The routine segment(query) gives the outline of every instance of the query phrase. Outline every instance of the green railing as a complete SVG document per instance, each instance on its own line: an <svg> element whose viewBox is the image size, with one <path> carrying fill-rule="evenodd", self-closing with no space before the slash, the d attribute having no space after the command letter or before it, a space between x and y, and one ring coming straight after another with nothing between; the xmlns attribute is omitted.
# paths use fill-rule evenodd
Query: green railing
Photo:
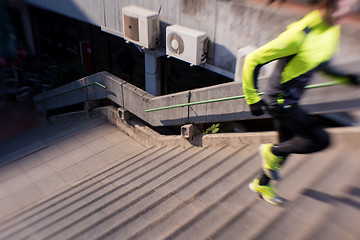
<svg viewBox="0 0 360 240"><path fill-rule="evenodd" d="M180 104L162 107L150 109L145 110L145 112L149 112L163 110L175 108L190 106L195 105L210 103L225 101L239 99L245 98L245 95L239 95L241 96L237 96L222 98L208 100L195 102L189 103ZM344 82L340 81L333 81L331 82L321 83L317 84L309 85L304 88L309 89L324 87L338 85ZM263 96L264 92L262 92L258 94Z"/></svg>
<svg viewBox="0 0 360 240"><path fill-rule="evenodd" d="M97 82L95 82L90 84L89 84L76 88L66 91L62 92L58 94L53 95L37 100L34 102L38 102L42 101L55 97L66 94L79 90L85 88L95 85L99 86L105 89L107 88L106 86Z"/></svg>

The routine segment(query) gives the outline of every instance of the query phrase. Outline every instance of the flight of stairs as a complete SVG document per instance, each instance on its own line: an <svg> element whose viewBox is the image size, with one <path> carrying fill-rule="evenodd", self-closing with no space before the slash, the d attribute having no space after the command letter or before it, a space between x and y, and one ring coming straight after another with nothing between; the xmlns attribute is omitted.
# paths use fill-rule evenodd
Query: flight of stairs
<svg viewBox="0 0 360 240"><path fill-rule="evenodd" d="M354 143L346 142L346 134L326 151L309 155L292 155L281 172L284 179L275 184L281 196L288 200L282 206L276 207L264 202L248 189L248 183L260 174L260 158L258 154L258 146L248 145L235 147L231 146L184 147L155 146L149 147L138 146L132 151L126 151L132 144L136 144L130 137L122 136L117 129L103 122L98 125L104 131L96 131L91 137L93 141L99 138L110 139L109 135L117 133L123 140L94 154L100 158L112 157L103 153L113 146L119 147L124 154L70 184L6 216L0 216L0 239L158 239L360 239L360 232L357 221L360 221L360 163L358 156L360 152ZM70 134L58 133L69 137L62 137L55 146L65 145L66 140L77 138L84 146L89 146L90 140L84 141L85 132L79 131L74 126L74 131L67 130ZM359 138L350 133L352 141Z"/></svg>

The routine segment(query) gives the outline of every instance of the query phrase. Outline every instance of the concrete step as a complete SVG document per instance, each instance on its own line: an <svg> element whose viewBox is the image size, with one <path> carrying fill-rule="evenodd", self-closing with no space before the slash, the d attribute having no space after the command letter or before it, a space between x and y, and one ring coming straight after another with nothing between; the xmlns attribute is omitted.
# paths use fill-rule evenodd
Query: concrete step
<svg viewBox="0 0 360 240"><path fill-rule="evenodd" d="M125 171L143 160L153 156L156 157L165 150L161 148L150 148L139 153L121 160L115 165L95 175L90 177L83 181L70 187L63 191L55 195L50 198L46 199L32 207L8 219L0 225L0 236L5 236L17 231L30 225L37 221L45 219L55 213L60 211L64 208L84 199L93 193L96 193L112 183L107 180L113 176L119 176L126 175ZM107 185L104 181L108 181Z"/></svg>
<svg viewBox="0 0 360 240"><path fill-rule="evenodd" d="M123 212L134 212L136 215L143 208L148 206L154 200L162 197L155 190L167 185L173 181L177 176L181 176L185 171L192 168L194 164L191 162L192 156L184 158L182 156L177 160L175 161L175 165L164 169L153 177L143 183L141 183L137 186L131 187L116 192L115 198L105 200L102 204L85 209L86 215L83 215L80 219L78 212L75 217L76 221L71 224L68 223L59 230L59 225L55 226L58 230L50 235L46 235L46 238L59 237L72 238L76 238L76 235L92 234L93 229L97 229L104 230L98 226L109 226L110 223L114 216L119 217L118 213ZM203 163L213 151L202 151L194 156L198 156ZM150 189L146 191L145 186ZM186 170L181 171L182 167ZM149 187L149 185L153 185L153 187ZM96 233L93 237L97 235Z"/></svg>
<svg viewBox="0 0 360 240"><path fill-rule="evenodd" d="M171 150L162 148L158 148L146 153L147 154L142 153L120 163L113 167L99 174L94 176L66 191L61 193L49 200L47 200L43 206L34 208L32 213L28 216L20 216L19 223L15 223L7 229L12 230L7 233L2 232L6 237L19 237L27 234L29 229L32 231L41 231L46 221L46 226L50 226L53 224L59 224L60 221L68 217L73 213L82 209L88 204L89 205L95 203L108 195L114 187L113 182L107 179L116 176L116 180L120 181L129 175L128 173L133 171L139 164L145 165L143 161L150 161L170 152Z"/></svg>
<svg viewBox="0 0 360 240"><path fill-rule="evenodd" d="M223 198L225 198L236 193L241 185L250 177L259 172L259 165L255 158L257 154L256 148L252 147L247 147L238 149L226 158L222 159L221 164L217 168L210 171L186 188L176 194L182 201L181 204L172 207L168 212L162 213L162 216L152 222L150 222L142 228L134 229L129 239L162 239L167 238L172 239L181 233L185 233L186 229L196 223L198 219L205 215L205 213L209 211L219 204ZM129 237L122 232L129 233L124 229L118 229L122 231L113 233L113 237ZM200 233L209 228L195 232L197 233L190 239L199 239ZM146 217L150 219L153 217L155 209L142 218ZM224 217L230 209L228 209L222 213ZM140 219L136 221L142 221Z"/></svg>
<svg viewBox="0 0 360 240"><path fill-rule="evenodd" d="M109 215L99 221L98 218L89 226L76 234L69 237L73 239L81 239L95 236L100 239L106 238L109 234L112 235L114 231L126 226L153 209L162 209L165 213L167 209L175 204L181 204L182 200L178 195L184 191L196 181L202 179L203 176L210 171L215 170L229 154L230 154L235 150L228 148L223 148L216 150L210 150L206 151L212 153L204 158L197 157L192 159L193 163L187 168L181 171L175 168L171 175L161 180L153 187L147 190L144 194L128 203L120 202L113 204L102 213ZM120 231L120 236L115 236L115 238L123 238Z"/></svg>
<svg viewBox="0 0 360 240"><path fill-rule="evenodd" d="M303 156L299 159L300 164L291 171L285 176L284 180L277 185L278 191L288 202L283 205L283 207L272 207L263 201L253 201L239 212L217 232L210 237L214 239L237 239L239 232L244 239L264 239L260 237L268 237L266 234L262 235L266 228L279 230L279 228L273 228L273 223L284 211L289 212L289 206L286 204L292 205L301 197L304 189L315 184L320 179L325 175L329 173L329 169L336 167L338 162L342 159L345 153L339 153L339 149L331 149L331 150L316 154ZM291 225L293 222L292 218L286 218L287 225ZM299 226L295 223L294 223L293 227L295 228ZM288 239L279 235L280 239ZM284 230L286 231L288 226L284 226ZM302 206L303 209L308 206ZM292 238L295 236L291 233Z"/></svg>
<svg viewBox="0 0 360 240"><path fill-rule="evenodd" d="M109 209L114 207L112 205L122 202L121 203L123 209L132 208L132 202L143 201L152 195L161 196L153 190L151 190L153 187L145 189L146 185L152 184L159 185L154 189L159 189L169 184L174 180L174 176L180 176L184 174L195 166L206 161L208 159L212 152L216 152L216 150L203 151L206 149L198 149L194 148L187 151L181 151L181 154L174 152L172 157L162 158L163 164L156 167L159 169L162 167L161 171L157 173L154 167L148 169L147 174L156 175L147 180L143 179L144 183L139 182L136 186L121 190L120 186L124 184L117 179L111 183L116 190L111 192L113 193L122 194L113 199L106 200L106 196L97 203L99 204L91 208L91 203L87 210L91 212L84 215L86 216L80 217L80 220L86 221L91 217L95 222L100 220L92 216L99 216L99 210L108 210L108 213L113 211ZM73 236L74 232L73 225L77 225L76 230L79 230L79 216L81 216L81 211L76 210L75 214L71 214L75 218L75 222L69 221L69 216L65 219L66 226L63 226L61 230L65 231L59 231L59 226L61 229L61 223L57 221L55 228L61 234L61 238L65 238L67 237L66 233ZM44 228L45 232L35 231L36 236L42 236L47 239L51 239L51 237L55 237L58 235L54 235L54 229L50 230L51 225ZM10 236L15 239L27 238L33 236L34 236L34 225L31 226L32 233L27 236L22 235L24 231L20 234L19 230L16 230L16 234ZM216 160L215 156L212 156L212 162ZM134 179L129 181L136 185ZM197 156L200 160L193 160ZM184 169L183 171L179 173L179 169ZM53 233L49 235L38 235L41 234L46 234ZM48 219L43 221L49 223ZM159 182L158 178L163 178ZM106 203L102 207L101 203ZM164 178L167 173L169 176ZM117 186L116 187L116 183L121 185ZM163 181L167 181L166 185ZM139 200L134 200L134 197ZM159 157L159 162L161 158Z"/></svg>
<svg viewBox="0 0 360 240"><path fill-rule="evenodd" d="M360 231L359 227L360 217L360 206L359 202L360 194L360 190L358 184L360 180L360 175L359 166L357 167L358 172L354 178L350 180L351 184L347 184L345 189L340 193L336 195L330 195L322 190L313 193L317 194L311 196L324 203L335 204L339 206L328 211L324 217L325 220L312 229L310 234L308 234L309 238L310 239L360 239Z"/></svg>
<svg viewBox="0 0 360 240"><path fill-rule="evenodd" d="M51 136L56 135L62 132L70 129L75 130L77 126L84 125L85 129L88 127L85 126L92 127L97 125L106 121L100 118L93 118L91 119L81 119L73 122L48 124L42 125L36 128L34 128L10 139L3 141L0 148L0 153L4 154L5 153L13 150L13 144L24 143L30 142L36 139L40 140Z"/></svg>
<svg viewBox="0 0 360 240"><path fill-rule="evenodd" d="M353 181L359 176L360 170L360 162L354 161L360 153L359 151L348 153L340 153L334 158L338 161L329 165L317 177L312 183L305 186L298 198L291 202L286 212L282 212L272 223L269 227L264 230L257 238L262 239L266 236L267 239L275 239L291 237L293 239L326 239L317 237L322 235L331 236L331 240L337 238L328 234L330 233L321 231L324 226L329 227L329 225L324 223L329 222L337 218L327 218L333 212L342 212L332 206L346 202L347 198L343 199L341 195L346 194L350 187L346 184L352 183L352 187L356 187L358 182ZM346 239L358 239L358 236L351 232L347 232ZM354 222L354 218L346 219L348 223ZM359 212L359 208L352 210ZM343 230L342 233L347 231ZM332 226L336 224L330 224Z"/></svg>
<svg viewBox="0 0 360 240"><path fill-rule="evenodd" d="M193 181L188 185L174 191L172 196L164 202L151 208L146 209L146 212L141 215L132 218L127 222L114 226L111 230L100 236L100 238L107 239L114 239L118 238L125 239L131 238L136 239L140 238L140 232L155 228L166 219L171 216L177 219L177 223L173 225L168 225L167 231L161 231L162 235L163 236L147 235L147 238L159 239L166 235L166 232L179 225L188 223L188 219L184 218L184 216L190 217L200 211L206 206L206 202L199 200L199 196L213 188L218 183L224 181L236 168L236 162L239 162L239 165L243 165L243 161L247 157L240 158L235 154L242 150L228 151L227 156L217 163L216 168L211 168L203 172ZM180 202L171 201L171 198L180 199ZM252 151L247 152L244 149L244 155L248 155ZM181 212L181 215L177 214ZM211 197L210 195L206 197Z"/></svg>
<svg viewBox="0 0 360 240"><path fill-rule="evenodd" d="M199 201L207 206L199 211L194 211L192 203L185 205L183 209L178 209L176 214L171 215L156 226L151 226L135 234L131 239L145 239L149 238L160 239L164 238L171 239L211 239L218 231L220 232L230 224L237 213L243 211L249 206L257 201L253 194L248 190L248 183L255 177L259 176L260 164L257 147L252 147L252 153L256 153L247 158L245 149L239 153L238 159L246 160L244 163L240 160L239 165L233 165L233 173L220 182L211 181L215 185L198 196L192 198L193 202ZM288 165L287 171L284 171L285 176L293 169L299 165L299 161L290 161ZM179 221L183 218L183 222Z"/></svg>
<svg viewBox="0 0 360 240"><path fill-rule="evenodd" d="M260 158L257 144L234 147L228 146L190 147L185 149L181 147L163 147L141 148L119 157L115 157L121 148L121 153L130 149L132 142L121 133L105 123L51 145L63 149L70 148L75 141L89 147L98 160L104 157L110 161L107 165L34 204L21 210L10 218L4 218L0 225L0 239L201 239L312 239L335 238L358 239L359 232L356 220L360 220L359 191L357 184L359 180L360 164L357 160L359 152L357 143L358 135L350 130L339 132L332 146L328 149L318 153L306 155L292 155L280 172L284 178L278 182L273 182L281 196L288 200L281 206L272 206L260 199L248 189L248 185L260 172ZM114 144L101 147L102 139L112 140ZM48 152L40 154L44 156L53 156Z"/></svg>
<svg viewBox="0 0 360 240"><path fill-rule="evenodd" d="M3 166L11 162L52 145L76 134L87 130L95 127L101 124L105 124L105 120L100 118L81 120L69 123L57 124L51 124L32 129L22 134L11 139L5 141L1 143L0 152L0 166Z"/></svg>
<svg viewBox="0 0 360 240"><path fill-rule="evenodd" d="M0 205L1 211L0 220L7 218L9 219L0 224L1 229L12 223L10 216L24 208L28 208L32 205L41 203L58 192L68 189L68 194L72 194L71 189L77 185L79 180L83 181L98 172L105 168L110 169L123 161L128 163L135 156L142 153L146 148L139 144L120 130L104 121L103 119L98 118L96 119L89 119L70 128L66 127L61 131L49 133L43 136L42 142L49 145L41 150L29 149L31 153L24 157L18 156L17 161L14 161L0 168ZM97 181L102 184L102 182L95 179L92 179L87 182ZM31 215L31 211L27 209L27 214ZM35 136L42 133L34 132ZM27 198L22 197L27 194Z"/></svg>

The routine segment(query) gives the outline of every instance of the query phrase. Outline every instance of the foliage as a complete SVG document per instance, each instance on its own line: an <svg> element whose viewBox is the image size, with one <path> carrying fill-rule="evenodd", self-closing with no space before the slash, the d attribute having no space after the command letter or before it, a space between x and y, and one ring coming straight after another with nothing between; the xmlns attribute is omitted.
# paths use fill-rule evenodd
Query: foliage
<svg viewBox="0 0 360 240"><path fill-rule="evenodd" d="M210 127L204 131L203 130L203 134L212 134L216 133L220 131L220 123L216 123L218 124L214 124Z"/></svg>

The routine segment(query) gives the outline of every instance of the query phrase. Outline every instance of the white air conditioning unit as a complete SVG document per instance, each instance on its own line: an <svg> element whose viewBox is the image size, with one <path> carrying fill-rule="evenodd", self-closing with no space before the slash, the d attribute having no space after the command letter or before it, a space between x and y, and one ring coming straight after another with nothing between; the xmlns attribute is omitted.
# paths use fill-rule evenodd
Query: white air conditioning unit
<svg viewBox="0 0 360 240"><path fill-rule="evenodd" d="M206 33L201 31L178 25L171 25L166 28L166 55L174 57L190 63L193 65L198 65L206 62L208 52L208 48L209 42Z"/></svg>
<svg viewBox="0 0 360 240"><path fill-rule="evenodd" d="M158 47L160 43L160 28L159 17L158 12L136 6L131 5L122 8L122 16L124 36L125 40L127 40L144 47L144 48L153 49Z"/></svg>

